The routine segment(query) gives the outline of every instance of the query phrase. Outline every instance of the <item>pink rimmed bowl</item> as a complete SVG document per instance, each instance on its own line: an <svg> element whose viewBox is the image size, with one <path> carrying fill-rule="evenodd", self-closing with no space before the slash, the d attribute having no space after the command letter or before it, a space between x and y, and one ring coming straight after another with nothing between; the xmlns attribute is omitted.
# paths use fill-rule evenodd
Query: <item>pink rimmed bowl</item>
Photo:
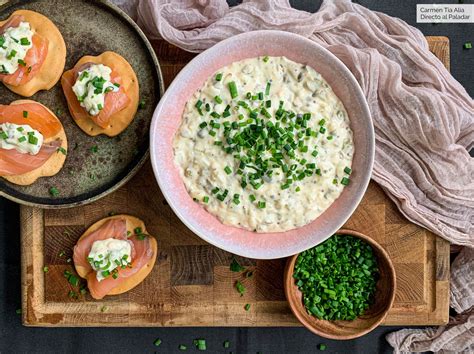
<svg viewBox="0 0 474 354"><path fill-rule="evenodd" d="M238 255L258 259L273 259L293 255L321 243L337 231L348 219L361 201L370 180L374 157L374 130L367 103L360 87L352 74L340 60L321 46L301 36L281 31L254 31L232 37L219 43L197 56L178 74L165 93L154 113L150 131L150 149L152 166L158 183L167 201L175 213L188 228L207 242L220 248ZM181 121L185 103L203 84L206 80L220 68L239 60L265 55L272 56L284 56L296 62L309 65L323 76L343 103L348 113L354 135L355 150L352 167L351 182L338 199L320 216L308 225L282 233L257 233L222 224L218 219L209 213L189 196L175 164L172 143Z"/></svg>

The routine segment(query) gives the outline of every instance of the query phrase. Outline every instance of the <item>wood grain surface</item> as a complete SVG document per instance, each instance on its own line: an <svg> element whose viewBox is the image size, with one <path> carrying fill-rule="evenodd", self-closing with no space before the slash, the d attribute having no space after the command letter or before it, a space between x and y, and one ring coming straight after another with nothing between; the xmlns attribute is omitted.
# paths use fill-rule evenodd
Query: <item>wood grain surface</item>
<svg viewBox="0 0 474 354"><path fill-rule="evenodd" d="M289 309L283 292L283 273L285 259L263 261L235 257L254 276L246 277L247 272L235 273L229 270L233 255L207 244L182 224L167 204L156 183L149 162L129 183L112 194L92 204L72 209L44 210L21 206L22 280L23 324L30 326L296 326L300 325ZM378 185L371 182L363 201L344 227L362 232L376 240L386 249L394 263L398 286L393 307L385 321L384 325L430 325L443 324L448 321L449 293L449 243L405 219ZM68 296L69 291L78 291L63 276L64 269L73 269L70 259L73 245L87 227L110 213L127 213L142 218L151 234L157 237L159 254L153 271L146 280L130 292L96 301L87 294L72 298ZM154 42L167 86L175 75L193 56L162 41ZM445 37L428 37L429 46L445 65L449 67L449 40ZM241 297L234 287L238 279L246 286L245 294ZM251 306L248 312L243 308L248 302ZM42 271L45 266L49 267L47 272Z"/></svg>

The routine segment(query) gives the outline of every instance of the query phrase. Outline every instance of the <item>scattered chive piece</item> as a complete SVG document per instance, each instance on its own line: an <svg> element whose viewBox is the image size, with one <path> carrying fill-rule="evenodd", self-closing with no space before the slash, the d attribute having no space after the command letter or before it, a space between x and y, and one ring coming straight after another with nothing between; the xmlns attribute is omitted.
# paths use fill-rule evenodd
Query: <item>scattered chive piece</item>
<svg viewBox="0 0 474 354"><path fill-rule="evenodd" d="M95 145L91 147L90 150L92 153L97 153L98 151L98 147L99 146Z"/></svg>
<svg viewBox="0 0 474 354"><path fill-rule="evenodd" d="M264 201L259 201L257 205L257 208L262 209L264 209L266 206L266 202Z"/></svg>
<svg viewBox="0 0 474 354"><path fill-rule="evenodd" d="M251 305L247 303L244 307L245 310L248 311L250 310Z"/></svg>
<svg viewBox="0 0 474 354"><path fill-rule="evenodd" d="M103 312L107 311L108 307L106 306L102 306L100 310L102 312Z"/></svg>
<svg viewBox="0 0 474 354"><path fill-rule="evenodd" d="M265 56L263 59L263 60L265 63L269 61L269 56Z"/></svg>
<svg viewBox="0 0 474 354"><path fill-rule="evenodd" d="M162 341L162 340L158 338L158 340L157 338L154 342L154 345L158 347L159 346L161 345Z"/></svg>
<svg viewBox="0 0 474 354"><path fill-rule="evenodd" d="M215 103L221 104L222 102L222 98L220 96L216 95L214 98L214 100L217 102Z"/></svg>
<svg viewBox="0 0 474 354"><path fill-rule="evenodd" d="M21 38L20 40L20 44L25 46L30 45L30 40L29 42L28 38Z"/></svg>
<svg viewBox="0 0 474 354"><path fill-rule="evenodd" d="M346 177L343 177L341 180L341 184L346 186L349 185L350 181L350 179Z"/></svg>
<svg viewBox="0 0 474 354"><path fill-rule="evenodd" d="M24 60L20 59L18 59L18 64L21 66L26 66L26 62Z"/></svg>
<svg viewBox="0 0 474 354"><path fill-rule="evenodd" d="M235 82L234 81L230 81L228 85L231 96L231 98L236 98L238 95L237 87Z"/></svg>
<svg viewBox="0 0 474 354"><path fill-rule="evenodd" d="M250 195L249 198L251 202L254 202L256 199L257 198L253 195Z"/></svg>
<svg viewBox="0 0 474 354"><path fill-rule="evenodd" d="M240 272L244 270L245 270L245 268L239 264L235 258L233 258L231 263L230 266L230 270L233 272Z"/></svg>
<svg viewBox="0 0 474 354"><path fill-rule="evenodd" d="M465 44L464 42L463 48L467 50L472 49L472 43L470 42L466 42Z"/></svg>
<svg viewBox="0 0 474 354"><path fill-rule="evenodd" d="M187 346L182 344L180 344L178 348L178 349L182 351L186 351L187 350Z"/></svg>
<svg viewBox="0 0 474 354"><path fill-rule="evenodd" d="M63 147L59 147L57 150L57 152L60 152L65 155L67 154L66 148L65 150Z"/></svg>
<svg viewBox="0 0 474 354"><path fill-rule="evenodd" d="M15 311L17 315L18 314L22 314L22 309L20 309L22 308L18 309Z"/></svg>
<svg viewBox="0 0 474 354"><path fill-rule="evenodd" d="M222 79L223 74L222 73L218 73L215 78L217 82L218 81L221 81Z"/></svg>
<svg viewBox="0 0 474 354"><path fill-rule="evenodd" d="M20 136L22 137L18 138L18 142L20 142L20 143L25 141L28 139L24 136Z"/></svg>
<svg viewBox="0 0 474 354"><path fill-rule="evenodd" d="M145 104L146 104L144 99L143 98L140 102L138 107L140 108L138 109L143 109L145 108Z"/></svg>
<svg viewBox="0 0 474 354"><path fill-rule="evenodd" d="M345 167L344 170L345 173L350 175L352 171L351 168L347 167Z"/></svg>
<svg viewBox="0 0 474 354"><path fill-rule="evenodd" d="M197 339L196 338L195 343L196 346L199 351L205 351L207 349L206 346L206 340L204 339Z"/></svg>
<svg viewBox="0 0 474 354"><path fill-rule="evenodd" d="M69 283L74 286L78 286L79 284L79 279L74 275L70 275L68 279Z"/></svg>
<svg viewBox="0 0 474 354"><path fill-rule="evenodd" d="M209 197L208 196L204 196L203 198L203 202L206 203L208 203L209 199Z"/></svg>
<svg viewBox="0 0 474 354"><path fill-rule="evenodd" d="M319 344L318 349L321 351L325 351L327 348L326 344Z"/></svg>
<svg viewBox="0 0 474 354"><path fill-rule="evenodd" d="M236 289L240 295L241 296L243 296L246 290L245 286L238 280L237 280L235 284Z"/></svg>
<svg viewBox="0 0 474 354"><path fill-rule="evenodd" d="M102 104L98 104L97 107L99 111L102 110L103 110L103 105Z"/></svg>
<svg viewBox="0 0 474 354"><path fill-rule="evenodd" d="M48 266L44 266L43 268L43 272L46 273L49 271L49 267Z"/></svg>
<svg viewBox="0 0 474 354"><path fill-rule="evenodd" d="M228 348L230 347L230 342L227 340L223 342L223 347L227 349Z"/></svg>
<svg viewBox="0 0 474 354"><path fill-rule="evenodd" d="M228 175L232 173L232 169L228 166L227 165L224 169L224 170Z"/></svg>
<svg viewBox="0 0 474 354"><path fill-rule="evenodd" d="M50 195L54 197L58 196L59 194L59 192L57 188L55 187L51 187L49 190Z"/></svg>
<svg viewBox="0 0 474 354"><path fill-rule="evenodd" d="M24 118L28 118L28 111L23 111L23 116Z"/></svg>

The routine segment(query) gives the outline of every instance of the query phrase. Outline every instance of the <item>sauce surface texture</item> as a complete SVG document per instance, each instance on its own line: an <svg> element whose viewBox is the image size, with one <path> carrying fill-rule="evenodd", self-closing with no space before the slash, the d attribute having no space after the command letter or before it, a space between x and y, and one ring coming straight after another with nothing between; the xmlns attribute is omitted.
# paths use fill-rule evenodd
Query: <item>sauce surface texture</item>
<svg viewBox="0 0 474 354"><path fill-rule="evenodd" d="M319 73L307 65L300 64L283 57L258 57L235 62L219 70L187 101L184 111L182 122L173 142L174 158L186 188L191 197L223 223L257 232L282 232L306 225L314 220L336 200L349 183L354 147L349 118L342 103Z"/></svg>

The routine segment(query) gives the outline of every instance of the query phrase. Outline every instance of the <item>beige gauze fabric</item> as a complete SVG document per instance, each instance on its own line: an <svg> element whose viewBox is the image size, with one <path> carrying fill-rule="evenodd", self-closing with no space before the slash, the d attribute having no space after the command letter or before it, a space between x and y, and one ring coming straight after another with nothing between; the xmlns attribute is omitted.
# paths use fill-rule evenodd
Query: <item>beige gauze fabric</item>
<svg viewBox="0 0 474 354"><path fill-rule="evenodd" d="M254 30L283 30L301 35L322 45L344 62L357 79L367 99L374 123L376 138L375 164L372 177L385 191L409 220L430 230L455 244L474 247L474 159L469 156L468 150L474 147L474 103L463 87L453 78L443 65L430 51L422 33L401 20L363 7L346 0L324 1L319 11L313 14L291 8L288 0L248 0L230 9L225 0L113 0L136 17L139 24L150 37L160 37L187 51L200 52L220 41L237 34ZM421 330L407 329L390 334L387 338L397 352L427 350L446 352L472 349L473 315L469 310L474 304L474 256L471 249L466 248L452 267L451 304L461 315L453 319L447 327Z"/></svg>

